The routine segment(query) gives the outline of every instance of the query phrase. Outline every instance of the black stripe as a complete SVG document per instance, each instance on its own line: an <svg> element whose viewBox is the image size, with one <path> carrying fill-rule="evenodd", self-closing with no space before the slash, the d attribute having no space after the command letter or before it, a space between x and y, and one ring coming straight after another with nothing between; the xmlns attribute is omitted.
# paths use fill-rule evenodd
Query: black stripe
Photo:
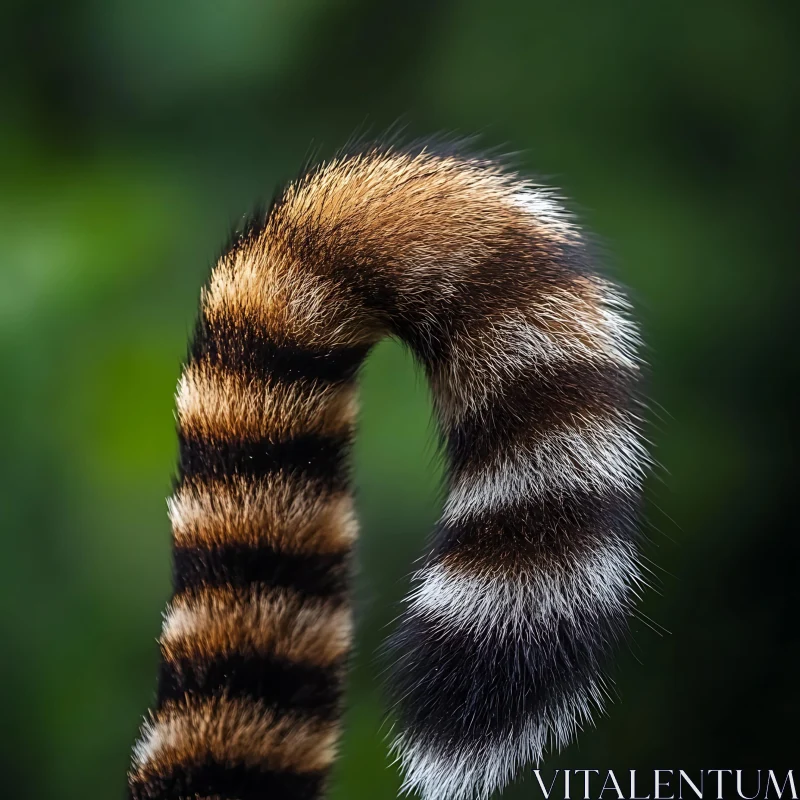
<svg viewBox="0 0 800 800"><path fill-rule="evenodd" d="M224 694L228 697L246 696L261 701L264 705L282 711L300 712L318 719L333 720L338 714L342 691L342 666L337 663L325 668L298 663L263 654L247 653L229 653L208 659L201 656L161 662L158 690L158 709L162 708L165 702L183 699L186 694L205 697L218 697Z"/></svg>
<svg viewBox="0 0 800 800"><path fill-rule="evenodd" d="M304 434L277 442L268 439L246 440L232 440L216 439L179 432L179 473L181 478L207 477L222 478L237 475L260 477L279 472L298 474L311 480L317 480L330 489L343 489L347 488L348 472L347 458L352 436L349 432L338 435Z"/></svg>
<svg viewBox="0 0 800 800"><path fill-rule="evenodd" d="M610 614L603 607L574 607L572 619L529 621L525 635L499 635L493 630L483 630L478 634L440 626L434 621L407 614L388 646L391 664L389 689L397 707L400 729L446 752L472 744L486 746L506 740L533 721L547 727L549 716L560 700L589 685L600 672L612 646L622 635L627 624L624 604Z"/></svg>
<svg viewBox="0 0 800 800"><path fill-rule="evenodd" d="M265 770L241 764L221 764L210 760L202 763L175 766L168 774L150 775L143 781L131 781L129 800L184 800L196 797L206 798L215 797L225 800L266 800L271 797L280 800L314 800L319 797L324 787L326 775L320 772L301 773Z"/></svg>
<svg viewBox="0 0 800 800"><path fill-rule="evenodd" d="M350 552L326 554L291 554L277 551L265 545L254 547L242 544L229 544L216 547L175 547L173 553L173 582L176 593L203 586L231 586L235 588L248 589L256 584L293 589L301 593L316 596L328 596L342 594L347 590L350 568Z"/></svg>
<svg viewBox="0 0 800 800"><path fill-rule="evenodd" d="M569 559L589 543L602 539L629 540L635 536L639 499L619 491L596 492L574 489L568 492L552 493L531 498L521 498L519 503L489 512L480 513L449 521L440 522L434 533L431 560L437 560L447 555L472 563L485 563L495 568L502 567L519 569L549 561Z"/></svg>
<svg viewBox="0 0 800 800"><path fill-rule="evenodd" d="M634 408L640 376L637 370L611 364L597 365L582 363L569 363L547 371L530 368L501 392L490 408L468 412L446 432L446 449L452 469L457 471L472 464L480 464L507 450L512 445L523 445L536 440L553 428L562 425L574 425L577 417L604 417L615 411L626 411Z"/></svg>
<svg viewBox="0 0 800 800"><path fill-rule="evenodd" d="M225 369L247 374L263 379L269 378L290 381L304 379L331 383L344 382L354 378L369 351L369 345L325 348L309 348L293 343L276 341L267 335L257 321L243 316L233 319L210 322L200 318L189 352L189 360L204 359Z"/></svg>
<svg viewBox="0 0 800 800"><path fill-rule="evenodd" d="M487 323L507 313L509 309L534 309L551 299L555 288L582 293L582 289L576 286L576 279L594 272L593 261L584 243L560 244L556 252L549 237L535 235L528 224L511 223L496 236L494 245L484 259L470 270L468 279L457 282L448 293L433 291L412 296L400 293L395 286L385 292L381 310L396 334L406 342L428 370L435 371L451 359L457 340L478 335L493 335ZM372 302L375 293L366 276L360 293Z"/></svg>

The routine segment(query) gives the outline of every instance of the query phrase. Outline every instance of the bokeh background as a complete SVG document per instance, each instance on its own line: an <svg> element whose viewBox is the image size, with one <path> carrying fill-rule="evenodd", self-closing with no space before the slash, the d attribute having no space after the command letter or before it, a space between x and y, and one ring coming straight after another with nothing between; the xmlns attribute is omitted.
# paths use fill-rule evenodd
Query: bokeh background
<svg viewBox="0 0 800 800"><path fill-rule="evenodd" d="M310 152L329 156L355 132L377 134L400 121L410 137L437 131L480 134L483 144L517 152L518 163L558 183L610 246L616 273L633 291L650 348L653 439L661 466L648 486L646 555L656 563L654 583L615 670L619 702L548 767L642 768L797 767L800 659L796 447L798 340L797 220L800 5L761 0L508 2L207 0L6 0L0 4L0 595L0 762L3 796L23 799L122 797L129 749L154 689L160 614L169 592L169 534L165 505L176 453L172 395L201 283L231 225L296 171ZM358 654L349 692L347 727L333 798L394 798L399 780L387 756L376 652L441 502L427 390L406 353L385 343L366 365L357 468L364 536L360 549ZM538 797L530 779L508 797Z"/></svg>

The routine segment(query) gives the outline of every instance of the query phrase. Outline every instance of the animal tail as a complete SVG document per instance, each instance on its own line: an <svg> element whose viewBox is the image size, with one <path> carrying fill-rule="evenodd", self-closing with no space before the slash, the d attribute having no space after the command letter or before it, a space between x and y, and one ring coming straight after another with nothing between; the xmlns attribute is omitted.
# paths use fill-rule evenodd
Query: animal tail
<svg viewBox="0 0 800 800"><path fill-rule="evenodd" d="M337 747L343 680L351 644L350 563L356 532L348 465L357 412L356 374L373 344L387 334L405 342L427 372L448 462L448 499L390 649L395 663L391 683L399 733L394 744L410 789L427 798L486 797L550 745L565 745L603 699L602 659L622 631L640 579L634 543L635 510L647 457L639 434L637 334L620 291L597 273L589 244L552 194L487 160L449 153L375 147L319 166L285 188L267 213L253 220L220 258L202 295L199 323L177 390L180 454L178 483L169 504L174 540L174 594L164 615L157 700L136 744L129 780L131 800L176 800L182 798L310 800L322 796Z"/></svg>

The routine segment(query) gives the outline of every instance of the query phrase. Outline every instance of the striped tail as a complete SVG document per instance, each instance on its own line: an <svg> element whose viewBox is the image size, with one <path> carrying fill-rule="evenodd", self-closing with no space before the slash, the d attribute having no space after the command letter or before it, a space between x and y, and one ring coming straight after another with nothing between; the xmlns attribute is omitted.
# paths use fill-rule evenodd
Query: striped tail
<svg viewBox="0 0 800 800"><path fill-rule="evenodd" d="M348 467L356 416L355 377L371 346L386 334L404 340L428 374L449 466L445 509L391 645L398 736L394 744L410 789L427 798L486 798L551 745L565 745L603 699L602 661L622 631L641 579L634 544L635 511L647 457L638 431L636 333L620 291L597 273L585 239L550 193L481 158L379 147L336 159L287 186L267 214L248 225L219 260L203 293L198 329L177 390L180 448L179 479L169 505L174 537L174 594L164 616L157 701L136 746L129 780L131 800L192 798L310 800L323 795L337 744L343 679L352 639L348 590L351 553L356 534Z"/></svg>

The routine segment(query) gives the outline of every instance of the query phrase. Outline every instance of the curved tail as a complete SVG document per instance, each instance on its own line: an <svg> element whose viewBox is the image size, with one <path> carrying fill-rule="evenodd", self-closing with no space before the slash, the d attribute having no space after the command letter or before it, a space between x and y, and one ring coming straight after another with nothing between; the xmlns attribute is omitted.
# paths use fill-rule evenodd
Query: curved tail
<svg viewBox="0 0 800 800"><path fill-rule="evenodd" d="M180 446L179 480L169 505L174 534L174 595L165 614L157 701L135 749L129 783L132 800L310 798L321 796L336 749L343 677L350 647L349 563L356 532L347 462L357 414L355 379L371 345L387 334L404 340L428 374L448 460L448 500L390 649L395 665L390 687L397 710L396 750L409 788L428 798L486 797L550 745L564 745L604 697L601 662L622 630L640 579L632 533L646 456L638 429L636 333L619 290L597 274L586 240L551 194L486 161L453 154L375 148L323 164L286 188L265 216L253 221L219 260L202 295L200 321L177 391Z"/></svg>

